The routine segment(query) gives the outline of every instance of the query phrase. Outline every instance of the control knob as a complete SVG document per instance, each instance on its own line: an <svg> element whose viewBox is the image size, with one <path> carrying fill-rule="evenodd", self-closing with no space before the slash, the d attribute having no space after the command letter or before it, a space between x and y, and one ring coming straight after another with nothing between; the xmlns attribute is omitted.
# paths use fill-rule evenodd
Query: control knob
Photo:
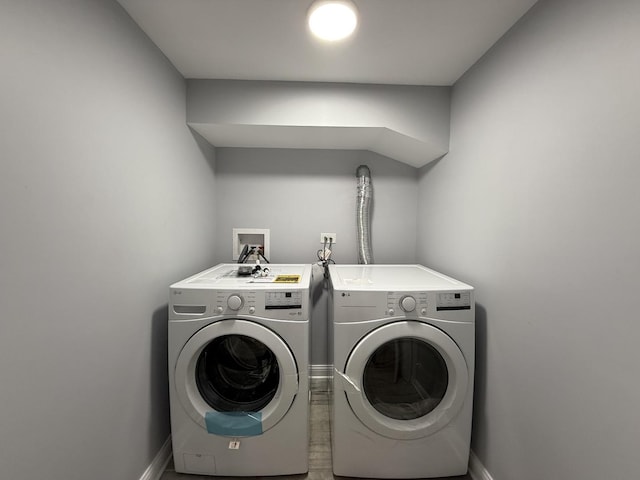
<svg viewBox="0 0 640 480"><path fill-rule="evenodd" d="M236 294L235 294L228 296L227 303L228 307L232 310L237 311L242 307L243 300L242 297Z"/></svg>
<svg viewBox="0 0 640 480"><path fill-rule="evenodd" d="M401 298L400 302L400 306L403 311L407 312L411 312L415 310L416 306L416 301L414 297L410 296L405 296Z"/></svg>

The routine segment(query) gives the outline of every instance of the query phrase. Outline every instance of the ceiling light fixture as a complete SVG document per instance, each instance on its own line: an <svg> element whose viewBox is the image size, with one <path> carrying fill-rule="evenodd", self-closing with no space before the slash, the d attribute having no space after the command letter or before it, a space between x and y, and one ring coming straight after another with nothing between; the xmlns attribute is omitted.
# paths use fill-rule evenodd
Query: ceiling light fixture
<svg viewBox="0 0 640 480"><path fill-rule="evenodd" d="M309 9L307 18L309 28L314 35L326 41L338 41L346 38L354 32L358 22L357 10L353 2L349 0L316 0Z"/></svg>

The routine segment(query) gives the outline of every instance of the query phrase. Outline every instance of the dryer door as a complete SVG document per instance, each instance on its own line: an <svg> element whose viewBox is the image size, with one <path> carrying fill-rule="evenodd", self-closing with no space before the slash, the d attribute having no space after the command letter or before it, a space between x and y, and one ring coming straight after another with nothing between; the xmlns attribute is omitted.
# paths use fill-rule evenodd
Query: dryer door
<svg viewBox="0 0 640 480"><path fill-rule="evenodd" d="M396 439L416 439L433 434L448 424L459 412L465 400L469 381L467 366L463 354L452 339L436 327L416 321L401 321L383 326L371 332L359 341L348 358L345 370L345 382L348 401L354 413L368 428L381 435Z"/></svg>
<svg viewBox="0 0 640 480"><path fill-rule="evenodd" d="M234 437L258 435L276 425L286 414L293 402L298 390L298 373L294 356L283 340L276 334L262 325L245 320L229 319L208 325L200 330L189 339L181 351L175 366L175 388L183 408L195 422L212 434Z"/></svg>

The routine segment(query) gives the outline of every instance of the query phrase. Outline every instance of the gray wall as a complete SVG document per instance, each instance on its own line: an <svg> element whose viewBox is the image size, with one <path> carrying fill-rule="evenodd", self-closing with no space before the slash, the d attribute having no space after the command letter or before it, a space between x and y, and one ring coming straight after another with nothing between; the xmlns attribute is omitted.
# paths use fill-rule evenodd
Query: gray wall
<svg viewBox="0 0 640 480"><path fill-rule="evenodd" d="M216 262L230 262L232 255L232 231L233 227L270 228L271 261L275 263L312 263L317 261L316 252L322 246L319 241L321 232L332 232L338 234L333 257L339 264L357 263L356 236L356 170L359 164L367 164L372 171L373 199L371 206L371 231L373 256L376 263L416 263L417 169L368 151L218 148L216 152ZM326 350L326 296L317 292L312 316L312 365L323 365L327 363Z"/></svg>
<svg viewBox="0 0 640 480"><path fill-rule="evenodd" d="M478 318L478 363L473 448L495 480L638 478L640 431L638 372L640 327L637 305L640 265L639 235L640 175L640 3L636 0L542 1L478 64L454 87L450 153L436 164L421 170L419 210L419 261L477 286Z"/></svg>
<svg viewBox="0 0 640 480"><path fill-rule="evenodd" d="M185 125L185 86L182 78L113 0L55 1L0 1L0 56L3 65L0 80L0 389L0 477L10 479L139 479L169 435L166 353L166 304L169 284L213 262L214 173L212 151L198 143Z"/></svg>
<svg viewBox="0 0 640 480"><path fill-rule="evenodd" d="M217 148L216 153L216 261L223 262L232 260L232 227L270 228L271 261L275 263L311 263L317 260L316 253L321 246L319 240L321 232L333 232L338 235L333 258L340 263L357 263L356 236L356 170L359 164L366 164L371 168L374 197L372 204L372 248L376 263L410 263L416 259L417 172L415 168L368 151L223 148Z"/></svg>

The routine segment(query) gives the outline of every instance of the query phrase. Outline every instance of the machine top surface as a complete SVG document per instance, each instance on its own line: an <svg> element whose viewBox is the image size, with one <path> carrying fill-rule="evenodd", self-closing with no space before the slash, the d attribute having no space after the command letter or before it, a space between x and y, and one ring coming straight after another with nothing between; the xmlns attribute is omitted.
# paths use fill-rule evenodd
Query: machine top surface
<svg viewBox="0 0 640 480"><path fill-rule="evenodd" d="M440 273L420 265L414 264L410 265L330 265L329 269L334 289L339 290L364 291L376 291L413 290L417 291L450 290L472 290L472 287Z"/></svg>
<svg viewBox="0 0 640 480"><path fill-rule="evenodd" d="M307 264L260 264L260 271L269 268L267 276L245 275L239 275L240 267L247 267L253 270L257 266L253 264L220 264L172 285L171 288L188 289L235 289L268 290L281 289L286 290L305 289L309 288L311 277L311 265Z"/></svg>

